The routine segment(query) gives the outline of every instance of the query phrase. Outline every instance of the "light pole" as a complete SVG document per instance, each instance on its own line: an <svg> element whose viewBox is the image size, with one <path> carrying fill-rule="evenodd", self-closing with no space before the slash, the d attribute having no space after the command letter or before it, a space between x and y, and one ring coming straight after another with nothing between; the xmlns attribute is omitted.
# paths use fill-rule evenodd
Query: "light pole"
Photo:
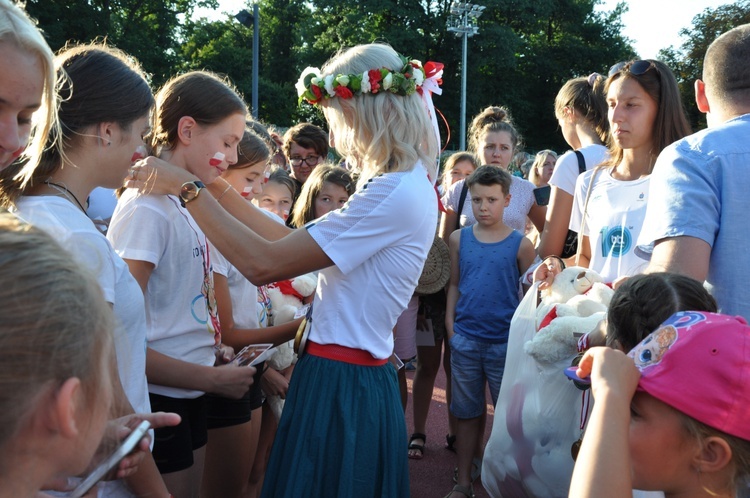
<svg viewBox="0 0 750 498"><path fill-rule="evenodd" d="M253 14L244 9L239 12L235 17L241 24L249 28L251 23L253 27L253 44L252 67L252 117L258 119L258 78L259 46L259 18L258 3L253 1Z"/></svg>
<svg viewBox="0 0 750 498"><path fill-rule="evenodd" d="M467 41L468 37L472 36L478 33L478 26L477 21L486 7L480 5L463 2L454 1L450 7L447 28L448 32L455 32L457 36L462 36L462 57L461 70L462 74L461 91L460 139L460 150L466 150L466 109Z"/></svg>

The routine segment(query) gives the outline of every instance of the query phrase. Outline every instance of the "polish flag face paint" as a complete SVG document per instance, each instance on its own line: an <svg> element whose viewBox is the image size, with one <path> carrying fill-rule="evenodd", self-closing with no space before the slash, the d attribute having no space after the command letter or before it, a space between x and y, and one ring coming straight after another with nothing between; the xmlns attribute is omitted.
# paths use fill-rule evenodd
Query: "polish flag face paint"
<svg viewBox="0 0 750 498"><path fill-rule="evenodd" d="M241 193L240 195L243 197L247 198L252 196L252 187L245 187Z"/></svg>
<svg viewBox="0 0 750 498"><path fill-rule="evenodd" d="M271 171L267 169L264 171L264 175L263 184L268 183L269 179L271 175Z"/></svg>
<svg viewBox="0 0 750 498"><path fill-rule="evenodd" d="M224 160L225 156L222 152L218 152L214 154L214 155L209 161L210 166L216 167L220 165Z"/></svg>
<svg viewBox="0 0 750 498"><path fill-rule="evenodd" d="M131 158L131 163L135 162L146 157L147 153L145 146L141 145L136 148L136 150L134 153Z"/></svg>

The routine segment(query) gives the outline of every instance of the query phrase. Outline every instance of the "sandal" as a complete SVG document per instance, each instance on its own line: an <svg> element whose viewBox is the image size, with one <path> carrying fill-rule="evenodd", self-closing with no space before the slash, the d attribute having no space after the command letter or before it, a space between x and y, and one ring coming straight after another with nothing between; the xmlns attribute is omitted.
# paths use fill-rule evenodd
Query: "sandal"
<svg viewBox="0 0 750 498"><path fill-rule="evenodd" d="M481 471L482 461L478 458L474 458L472 461L472 469L470 474L472 485L481 475ZM453 482L456 483L458 482L458 467L455 467L454 470Z"/></svg>
<svg viewBox="0 0 750 498"><path fill-rule="evenodd" d="M413 433L410 437L408 448L409 451L414 450L418 451L418 453L409 453L408 456L409 459L421 460L424 455L424 450L426 442L426 435L419 433ZM422 444L416 443L413 441L421 439L423 442Z"/></svg>
<svg viewBox="0 0 750 498"><path fill-rule="evenodd" d="M446 440L445 449L446 449L452 452L456 453L455 443L456 441L456 435L454 434L455 435L446 434Z"/></svg>
<svg viewBox="0 0 750 498"><path fill-rule="evenodd" d="M474 498L473 490L469 487L464 486L456 484L448 494L445 498L450 498L453 493L459 493L463 495L468 498Z"/></svg>

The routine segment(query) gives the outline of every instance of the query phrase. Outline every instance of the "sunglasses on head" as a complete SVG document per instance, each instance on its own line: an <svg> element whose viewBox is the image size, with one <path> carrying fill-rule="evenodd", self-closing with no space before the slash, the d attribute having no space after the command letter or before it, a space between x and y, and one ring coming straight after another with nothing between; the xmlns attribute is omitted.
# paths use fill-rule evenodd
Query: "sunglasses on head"
<svg viewBox="0 0 750 498"><path fill-rule="evenodd" d="M637 75L643 75L652 68L655 68L654 64L650 61L646 60L638 60L634 61L623 61L615 64L609 69L608 78L624 70L626 70L632 74Z"/></svg>

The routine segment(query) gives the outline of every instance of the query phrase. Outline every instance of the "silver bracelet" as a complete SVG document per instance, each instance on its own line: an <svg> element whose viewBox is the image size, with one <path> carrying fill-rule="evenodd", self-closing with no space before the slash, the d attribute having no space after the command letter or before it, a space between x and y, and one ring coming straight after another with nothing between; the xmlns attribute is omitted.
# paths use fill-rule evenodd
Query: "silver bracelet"
<svg viewBox="0 0 750 498"><path fill-rule="evenodd" d="M227 187L216 199L218 203L228 191L232 188L231 183L230 185L227 181Z"/></svg>

